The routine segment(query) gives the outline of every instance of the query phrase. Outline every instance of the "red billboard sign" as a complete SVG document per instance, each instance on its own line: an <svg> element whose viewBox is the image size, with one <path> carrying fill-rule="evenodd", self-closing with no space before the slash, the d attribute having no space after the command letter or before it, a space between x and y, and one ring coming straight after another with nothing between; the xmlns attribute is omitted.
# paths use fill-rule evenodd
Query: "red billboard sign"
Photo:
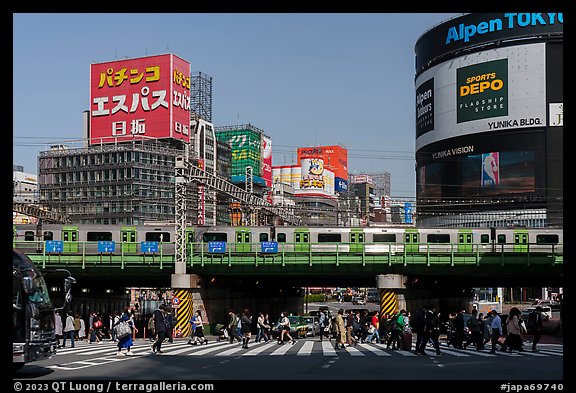
<svg viewBox="0 0 576 393"><path fill-rule="evenodd" d="M348 176L347 149L340 146L317 146L313 147L306 147L298 148L297 154L298 156L298 165L300 165L302 159L311 158L322 158L324 162L324 167L333 172L335 177L338 177L344 180L348 180Z"/></svg>
<svg viewBox="0 0 576 393"><path fill-rule="evenodd" d="M190 136L190 63L172 54L166 54L139 58L100 63L90 65L90 144L121 142L134 139L159 138L175 138L189 142Z"/></svg>

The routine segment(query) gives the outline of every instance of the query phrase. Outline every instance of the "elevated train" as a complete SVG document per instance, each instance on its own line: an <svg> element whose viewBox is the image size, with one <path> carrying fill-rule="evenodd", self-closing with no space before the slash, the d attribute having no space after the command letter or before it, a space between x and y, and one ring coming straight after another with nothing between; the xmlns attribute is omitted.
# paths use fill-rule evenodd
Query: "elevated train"
<svg viewBox="0 0 576 393"><path fill-rule="evenodd" d="M275 227L199 226L186 228L186 242L191 251L208 250L208 242L225 242L227 251L238 253L252 253L260 251L260 242L277 242L279 252L362 252L368 254L388 253L449 252L551 252L559 254L563 252L563 228L423 228L400 226L378 227L297 227L281 226ZM64 253L97 253L98 241L113 241L116 245L114 254L127 253L142 254L141 242L159 242L164 254L172 254L175 250L175 226L171 224L129 226L115 225L71 225L45 224L40 227L32 224L16 224L14 228L14 249L41 251L45 240L62 240Z"/></svg>

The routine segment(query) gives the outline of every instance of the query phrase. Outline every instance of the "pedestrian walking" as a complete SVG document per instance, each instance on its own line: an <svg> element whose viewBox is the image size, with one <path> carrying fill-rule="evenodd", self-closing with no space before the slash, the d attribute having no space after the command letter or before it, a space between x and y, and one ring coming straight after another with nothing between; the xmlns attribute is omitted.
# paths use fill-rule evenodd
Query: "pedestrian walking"
<svg viewBox="0 0 576 393"><path fill-rule="evenodd" d="M440 348L439 340L440 332L441 321L440 317L440 313L436 313L435 306L431 306L428 312L426 320L426 330L427 330L426 334L429 339L432 343L436 352L437 357L438 356L442 355Z"/></svg>
<svg viewBox="0 0 576 393"><path fill-rule="evenodd" d="M413 320L411 323L413 329L416 333L416 342L415 355L424 355L424 349L427 343L425 336L427 307L423 305L423 307L415 311Z"/></svg>
<svg viewBox="0 0 576 393"><path fill-rule="evenodd" d="M242 342L242 348L247 349L248 349L248 343L251 337L251 331L252 319L248 309L244 309L242 313L240 318L241 322Z"/></svg>
<svg viewBox="0 0 576 393"><path fill-rule="evenodd" d="M483 340L482 337L483 331L480 330L480 325L478 316L478 312L475 307L472 311L470 316L467 322L467 326L470 333L469 337L463 345L464 349L466 349L468 345L473 344L477 350L481 350Z"/></svg>
<svg viewBox="0 0 576 393"><path fill-rule="evenodd" d="M70 347L74 349L74 338L75 334L74 327L74 318L72 315L72 313L68 312L67 315L64 325L63 332L64 337L63 339L63 343L62 347L65 348L66 346L66 339L70 337Z"/></svg>
<svg viewBox="0 0 576 393"><path fill-rule="evenodd" d="M511 354L512 350L518 350L519 352L523 352L522 328L520 324L520 320L521 312L517 307L513 307L510 311L506 322L507 330L507 335L504 344L504 346Z"/></svg>
<svg viewBox="0 0 576 393"><path fill-rule="evenodd" d="M173 315L172 311L172 307L166 306L166 313L165 318L167 325L168 330L167 331L167 335L168 341L169 343L173 343L174 330L175 324Z"/></svg>
<svg viewBox="0 0 576 393"><path fill-rule="evenodd" d="M147 326L148 327L149 335L149 340L153 342L154 341L155 341L156 332L155 329L155 318L153 313L152 316L149 318Z"/></svg>
<svg viewBox="0 0 576 393"><path fill-rule="evenodd" d="M355 345L357 344L357 341L354 336L355 321L357 326L358 325L355 314L351 311L350 310L346 317L346 327L345 325L346 333L346 341L348 346Z"/></svg>
<svg viewBox="0 0 576 393"><path fill-rule="evenodd" d="M264 334L264 338L265 342L266 342L270 341L271 337L270 335L271 327L270 321L269 318L269 314L265 313L264 316L264 327L265 325Z"/></svg>
<svg viewBox="0 0 576 393"><path fill-rule="evenodd" d="M134 345L132 337L134 333L137 333L137 330L131 317L129 307L125 305L123 312L117 319L115 317L116 322L112 329L114 332L116 325L122 323L126 323L130 327L131 333L123 337L118 337L117 340L118 340L117 347L118 347L117 356L130 356L134 354L131 351L131 347ZM126 352L122 352L125 348Z"/></svg>
<svg viewBox="0 0 576 393"><path fill-rule="evenodd" d="M320 311L319 322L319 326L320 330L319 333L319 337L320 341L323 341L323 336L327 337L330 342L331 340L331 335L330 333L331 323L330 319L327 314L327 311L322 310Z"/></svg>
<svg viewBox="0 0 576 393"><path fill-rule="evenodd" d="M55 313L55 336L57 340L57 348L62 348L61 341L60 341L63 337L63 326L62 319L58 310Z"/></svg>
<svg viewBox="0 0 576 393"><path fill-rule="evenodd" d="M492 332L491 327L492 317L492 313L488 312L486 316L483 319L483 339L482 348L483 350L487 343L491 341ZM482 315L482 312L479 316L480 319Z"/></svg>
<svg viewBox="0 0 576 393"><path fill-rule="evenodd" d="M208 344L208 341L205 336L203 332L203 324L204 324L201 313L201 310L196 310L193 320L193 326L194 326L193 330L194 338L191 344L196 345Z"/></svg>
<svg viewBox="0 0 576 393"><path fill-rule="evenodd" d="M77 313L74 318L74 330L75 340L77 340L79 339L80 323L80 317Z"/></svg>
<svg viewBox="0 0 576 393"><path fill-rule="evenodd" d="M84 340L86 336L86 329L85 322L83 318L80 318L80 329L78 334L80 340Z"/></svg>
<svg viewBox="0 0 576 393"><path fill-rule="evenodd" d="M400 349L401 346L403 346L402 339L401 335L404 324L404 318L405 310L402 309L392 318L391 333L389 338L387 342L387 349L396 350Z"/></svg>
<svg viewBox="0 0 576 393"><path fill-rule="evenodd" d="M346 341L346 335L345 324L343 315L345 310L339 309L334 321L337 337L335 349L343 349Z"/></svg>
<svg viewBox="0 0 576 393"><path fill-rule="evenodd" d="M264 315L261 311L258 315L257 320L257 335L255 341L256 343L260 342L263 338L264 342L268 342L269 338L266 335L266 329L270 327L265 323L265 317Z"/></svg>
<svg viewBox="0 0 576 393"><path fill-rule="evenodd" d="M288 317L288 312L284 311L280 320L279 327L279 335L278 344L283 345L285 336L289 337L289 342L293 345L295 342L293 338L291 337L290 332L290 321Z"/></svg>
<svg viewBox="0 0 576 393"><path fill-rule="evenodd" d="M168 332L168 326L165 318L166 312L166 307L163 303L159 308L154 311L154 315L156 336L156 340L153 344L151 348L154 354L162 354L161 346Z"/></svg>
<svg viewBox="0 0 576 393"><path fill-rule="evenodd" d="M239 320L239 319L234 310L230 309L228 313L229 314L227 327L229 335L229 339L231 344L234 342L234 338L241 342L241 337L238 333L238 329L237 328Z"/></svg>
<svg viewBox="0 0 576 393"><path fill-rule="evenodd" d="M92 324L94 339L98 344L102 344L102 331L103 323L100 314L97 312L95 312L92 319Z"/></svg>
<svg viewBox="0 0 576 393"><path fill-rule="evenodd" d="M531 348L532 352L538 352L537 345L541 338L541 334L543 326L542 306L537 306L529 315L527 325L528 333L533 334L532 346Z"/></svg>
<svg viewBox="0 0 576 393"><path fill-rule="evenodd" d="M496 353L496 345L500 344L503 350L504 350L503 344L499 341L503 338L503 333L501 319L498 314L496 310L491 310L491 349L490 353Z"/></svg>
<svg viewBox="0 0 576 393"><path fill-rule="evenodd" d="M368 327L367 332L368 334L365 341L367 342L371 342L375 340L376 340L377 343L380 343L379 327L379 323L378 312L376 312L370 319L368 323Z"/></svg>

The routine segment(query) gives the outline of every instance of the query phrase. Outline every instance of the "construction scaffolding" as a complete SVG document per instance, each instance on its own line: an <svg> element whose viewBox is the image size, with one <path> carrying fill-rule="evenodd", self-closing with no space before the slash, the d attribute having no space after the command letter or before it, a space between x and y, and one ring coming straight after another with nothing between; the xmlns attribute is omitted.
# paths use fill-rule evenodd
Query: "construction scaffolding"
<svg viewBox="0 0 576 393"><path fill-rule="evenodd" d="M265 184L262 174L262 138L266 136L262 130L249 124L244 125L222 126L215 128L216 137L218 141L221 141L229 144L231 148L231 177L232 183L239 184L246 184L246 167L252 167L253 182L260 185L264 186Z"/></svg>
<svg viewBox="0 0 576 393"><path fill-rule="evenodd" d="M199 72L196 74L192 74L191 77L190 100L190 108L191 120L202 119L212 123L212 79L209 75Z"/></svg>

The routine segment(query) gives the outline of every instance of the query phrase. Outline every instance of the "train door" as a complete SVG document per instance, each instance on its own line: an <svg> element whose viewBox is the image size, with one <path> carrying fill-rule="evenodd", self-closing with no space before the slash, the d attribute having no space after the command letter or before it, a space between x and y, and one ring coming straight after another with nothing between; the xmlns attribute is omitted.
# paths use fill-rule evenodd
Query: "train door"
<svg viewBox="0 0 576 393"><path fill-rule="evenodd" d="M308 229L295 229L294 235L295 237L295 241L294 250L297 252L309 252L310 250L310 234Z"/></svg>
<svg viewBox="0 0 576 393"><path fill-rule="evenodd" d="M235 247L236 252L250 252L251 250L251 234L250 230L246 229L237 229L236 232L236 249Z"/></svg>
<svg viewBox="0 0 576 393"><path fill-rule="evenodd" d="M186 228L185 230L185 234L186 244L193 244L195 241L195 229L193 228Z"/></svg>
<svg viewBox="0 0 576 393"><path fill-rule="evenodd" d="M462 229L458 231L458 252L472 252L473 250L473 238L472 231L468 229L466 230L462 230Z"/></svg>
<svg viewBox="0 0 576 393"><path fill-rule="evenodd" d="M136 228L132 227L121 227L121 235L120 237L122 245L122 249L123 253L136 253L137 248L137 244L136 237L137 233Z"/></svg>
<svg viewBox="0 0 576 393"><path fill-rule="evenodd" d="M193 228L186 228L185 231L185 240L187 253L192 253L194 252L195 234L195 229Z"/></svg>
<svg viewBox="0 0 576 393"><path fill-rule="evenodd" d="M61 238L63 242L63 252L78 253L78 227L74 226L64 226L61 232L62 236Z"/></svg>
<svg viewBox="0 0 576 393"><path fill-rule="evenodd" d="M407 252L415 252L413 253L419 252L419 234L417 230L411 230L407 229L405 232L404 245L406 253Z"/></svg>
<svg viewBox="0 0 576 393"><path fill-rule="evenodd" d="M514 230L514 251L517 252L527 252L528 250L528 231L526 230Z"/></svg>
<svg viewBox="0 0 576 393"><path fill-rule="evenodd" d="M363 252L364 248L365 236L362 230L360 229L351 229L350 236L350 252Z"/></svg>

